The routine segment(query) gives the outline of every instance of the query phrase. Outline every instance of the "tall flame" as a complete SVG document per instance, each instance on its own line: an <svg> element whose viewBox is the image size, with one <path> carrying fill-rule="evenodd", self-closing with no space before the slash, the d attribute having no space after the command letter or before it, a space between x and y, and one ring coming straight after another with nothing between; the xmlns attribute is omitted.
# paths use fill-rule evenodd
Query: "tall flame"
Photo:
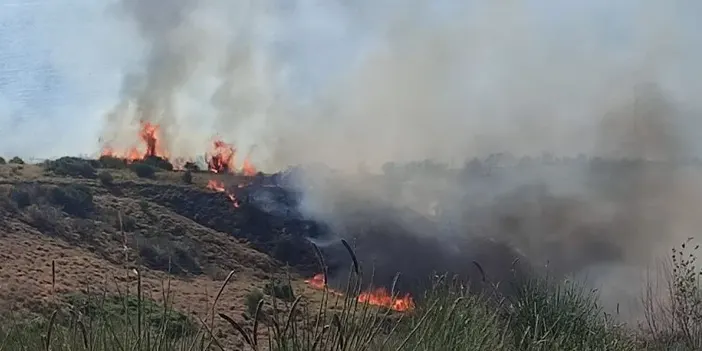
<svg viewBox="0 0 702 351"><path fill-rule="evenodd" d="M132 162L145 159L149 157L158 157L168 160L168 153L162 144L162 139L160 133L160 125L142 121L139 132L139 136L146 146L146 150L141 153L135 145L121 152L115 151L112 147L108 146L104 147L101 153L101 156L109 156L124 159L129 162Z"/></svg>

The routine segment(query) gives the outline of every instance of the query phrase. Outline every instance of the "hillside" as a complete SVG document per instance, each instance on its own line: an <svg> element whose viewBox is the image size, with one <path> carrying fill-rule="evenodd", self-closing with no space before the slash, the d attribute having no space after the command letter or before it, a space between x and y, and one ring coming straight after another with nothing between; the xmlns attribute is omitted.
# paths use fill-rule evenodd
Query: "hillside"
<svg viewBox="0 0 702 351"><path fill-rule="evenodd" d="M183 179L185 172L158 171L151 177L139 177L130 169L97 169L96 174L82 174L77 170L89 162L66 158L52 165L0 164L0 304L5 314L11 312L43 312L75 295L92 293L125 294L128 288L135 292L136 278L134 268L140 269L144 295L161 302L166 289L164 283L170 284L169 295L175 309L204 318L224 280L230 272L234 274L218 303L218 309L226 312L245 325L246 295L255 290L261 290L273 279L290 277L295 291L301 291L313 298L317 293L303 283L302 276L318 271L311 248L302 238L303 223L280 220L240 201L236 206L225 192L208 189L208 182L215 180L230 189L251 182L252 178L193 172L190 184ZM238 336L228 334L232 329L218 327L225 339L238 343Z"/></svg>

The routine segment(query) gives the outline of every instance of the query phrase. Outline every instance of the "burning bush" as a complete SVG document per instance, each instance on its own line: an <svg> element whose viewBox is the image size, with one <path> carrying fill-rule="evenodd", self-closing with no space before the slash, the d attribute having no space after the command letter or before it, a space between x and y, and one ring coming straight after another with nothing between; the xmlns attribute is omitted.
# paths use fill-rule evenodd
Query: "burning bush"
<svg viewBox="0 0 702 351"><path fill-rule="evenodd" d="M153 178L156 172L155 168L147 164L143 163L135 163L131 165L131 168L138 177L143 178Z"/></svg>
<svg viewBox="0 0 702 351"><path fill-rule="evenodd" d="M95 166L99 166L99 162L73 157L63 157L53 161L47 161L45 164L45 170L61 176L80 177L89 179L93 179L97 178L97 174Z"/></svg>

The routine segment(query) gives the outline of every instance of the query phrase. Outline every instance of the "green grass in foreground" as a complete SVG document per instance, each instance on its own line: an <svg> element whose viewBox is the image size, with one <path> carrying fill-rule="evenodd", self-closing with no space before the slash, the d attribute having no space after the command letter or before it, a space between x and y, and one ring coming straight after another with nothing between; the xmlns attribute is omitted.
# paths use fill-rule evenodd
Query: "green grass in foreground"
<svg viewBox="0 0 702 351"><path fill-rule="evenodd" d="M360 304L353 298L341 297L325 292L321 306L315 307L305 304L300 296L292 300L263 295L249 301L253 322L247 326L242 326L227 315L216 311L217 300L231 278L231 274L224 283L206 319L194 321L173 310L166 304L158 305L138 292L135 296L89 298L84 296L71 296L69 306L55 312L48 318L0 324L0 350L96 350L225 350L233 349L212 332L214 318L220 318L228 322L232 329L245 339L244 347L254 350L298 351L321 350L418 350L422 351L485 350L493 351L510 350L607 350L616 351L639 350L700 350L702 345L702 295L700 291L701 271L695 267L695 252L688 252L687 243L674 250L667 299L654 299L651 288L643 299L648 317L642 328L620 325L599 307L597 294L571 281L556 281L547 277L529 279L516 286L516 294L510 297L468 294L467 289L456 281L439 279L412 313L401 314ZM345 296L353 296L362 290L360 283L360 270L350 247L345 242L354 263Z"/></svg>

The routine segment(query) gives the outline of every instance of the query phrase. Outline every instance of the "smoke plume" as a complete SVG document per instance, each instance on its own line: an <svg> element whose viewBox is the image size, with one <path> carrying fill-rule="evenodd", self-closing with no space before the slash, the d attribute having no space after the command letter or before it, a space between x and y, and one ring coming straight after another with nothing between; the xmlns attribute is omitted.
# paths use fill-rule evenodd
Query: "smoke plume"
<svg viewBox="0 0 702 351"><path fill-rule="evenodd" d="M131 14L149 51L143 68L125 78L123 101L109 121L110 128L124 121L122 110L135 105L134 118L156 118L174 128L203 117L217 135L255 148L251 159L265 171L300 164L321 164L342 172L305 171L295 184L304 192L303 213L329 226L334 235L355 242L362 262L375 265L379 284L388 284L398 269L411 279L430 275L433 270L476 274L472 261L480 261L489 277L507 277L517 257L523 270L548 264L559 273L586 277L613 304L640 294L638 288L615 290L615 282L639 279L657 257L702 224L692 210L702 205L699 174L679 161L698 155L702 147L693 131L702 127L697 116L702 106L693 99L702 85L689 77L699 74L697 37L685 13L700 12L694 4L655 1L623 2L584 1L559 4L542 1L330 1L322 5L309 1L262 1L250 6L211 2L198 4L200 16L192 16L196 4L184 0L155 5L148 1L123 1L124 8ZM183 113L174 104L178 91L195 80L206 97L196 104L205 105L194 117ZM428 159L445 164L421 163L402 168L401 163ZM191 75L197 62L202 63L198 75ZM608 158L632 160L611 163ZM230 26L203 25L207 21ZM482 158L465 166L472 157Z"/></svg>

